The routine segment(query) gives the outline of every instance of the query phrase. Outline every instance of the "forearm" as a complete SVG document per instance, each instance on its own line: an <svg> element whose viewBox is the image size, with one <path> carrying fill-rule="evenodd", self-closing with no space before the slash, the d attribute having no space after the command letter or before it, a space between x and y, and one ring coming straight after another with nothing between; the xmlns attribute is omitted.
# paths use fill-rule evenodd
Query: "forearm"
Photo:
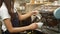
<svg viewBox="0 0 60 34"><path fill-rule="evenodd" d="M21 20L28 19L26 18L31 17L32 13L30 12L26 14L21 16Z"/></svg>
<svg viewBox="0 0 60 34"><path fill-rule="evenodd" d="M28 26L24 26L26 27L17 27L16 29L16 27L11 30L10 32L13 33L20 32L24 31L29 30Z"/></svg>
<svg viewBox="0 0 60 34"><path fill-rule="evenodd" d="M10 19L5 19L4 21L7 28L10 33L14 33L23 31L31 29L28 27L30 26L20 27L13 27L11 23Z"/></svg>
<svg viewBox="0 0 60 34"><path fill-rule="evenodd" d="M29 12L23 15L21 15L18 11L19 19L22 20L23 20L29 17L34 13L30 12Z"/></svg>

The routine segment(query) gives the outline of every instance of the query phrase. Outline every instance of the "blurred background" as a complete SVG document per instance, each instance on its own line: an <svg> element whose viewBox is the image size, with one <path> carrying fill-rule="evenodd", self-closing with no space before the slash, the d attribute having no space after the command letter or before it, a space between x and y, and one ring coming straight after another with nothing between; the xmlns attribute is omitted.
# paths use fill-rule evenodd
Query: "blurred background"
<svg viewBox="0 0 60 34"><path fill-rule="evenodd" d="M42 22L43 23L43 27L42 25L41 29L33 30L26 31L21 33L24 34L22 33L33 34L60 34L60 33L59 29L60 31L59 27L60 29L59 24L60 23L59 19L57 19L54 15L54 11L58 8L60 7L60 0L15 0L14 6L17 11L19 11L19 13L24 14L25 14L30 11L36 11L36 9L39 13L38 12L37 16L34 16L34 15L30 17L25 20L21 21L22 22L24 23L20 23L22 28L22 26L26 26L32 23L33 22ZM0 21L0 34L1 32L1 19ZM60 16L59 13L58 15Z"/></svg>

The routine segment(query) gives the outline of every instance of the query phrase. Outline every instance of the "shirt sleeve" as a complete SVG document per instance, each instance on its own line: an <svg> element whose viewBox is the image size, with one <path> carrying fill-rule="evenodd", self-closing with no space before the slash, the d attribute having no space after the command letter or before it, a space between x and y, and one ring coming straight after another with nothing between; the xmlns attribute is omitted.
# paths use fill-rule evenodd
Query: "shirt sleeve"
<svg viewBox="0 0 60 34"><path fill-rule="evenodd" d="M1 12L0 10L1 15L0 15L2 20L9 18L10 18L10 16L8 12L8 10L4 4L1 6Z"/></svg>

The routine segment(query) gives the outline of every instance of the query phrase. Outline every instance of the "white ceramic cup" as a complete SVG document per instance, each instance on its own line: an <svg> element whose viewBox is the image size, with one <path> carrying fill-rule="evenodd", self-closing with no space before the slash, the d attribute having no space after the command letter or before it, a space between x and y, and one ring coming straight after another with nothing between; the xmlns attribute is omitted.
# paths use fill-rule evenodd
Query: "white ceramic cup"
<svg viewBox="0 0 60 34"><path fill-rule="evenodd" d="M35 23L37 24L39 29L43 26L43 23L41 22L37 22L39 23Z"/></svg>

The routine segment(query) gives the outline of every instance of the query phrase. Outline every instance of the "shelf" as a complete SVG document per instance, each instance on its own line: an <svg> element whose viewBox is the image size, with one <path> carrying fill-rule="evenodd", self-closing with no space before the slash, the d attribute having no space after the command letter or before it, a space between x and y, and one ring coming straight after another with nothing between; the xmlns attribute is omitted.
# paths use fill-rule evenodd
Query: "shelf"
<svg viewBox="0 0 60 34"><path fill-rule="evenodd" d="M51 2L44 2L42 3L27 3L27 5L38 5L47 4L51 4Z"/></svg>
<svg viewBox="0 0 60 34"><path fill-rule="evenodd" d="M27 3L27 5L34 5L41 4L45 4L43 3Z"/></svg>

